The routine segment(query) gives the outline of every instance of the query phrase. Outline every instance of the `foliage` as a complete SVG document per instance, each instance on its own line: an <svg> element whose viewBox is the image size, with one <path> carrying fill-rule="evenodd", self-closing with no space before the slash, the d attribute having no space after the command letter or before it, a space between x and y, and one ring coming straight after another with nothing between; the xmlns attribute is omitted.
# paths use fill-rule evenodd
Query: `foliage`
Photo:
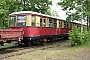
<svg viewBox="0 0 90 60"><path fill-rule="evenodd" d="M47 13L47 10L51 8L48 6L52 4L52 1L46 0L21 0L22 3L25 3L23 4L23 8L25 8L27 10L37 12L45 14L46 11Z"/></svg>
<svg viewBox="0 0 90 60"><path fill-rule="evenodd" d="M80 29L75 26L74 26L72 30L71 32L70 30L69 36L70 42L72 46L79 45L86 43L88 41L88 37L90 36L88 36L88 32L85 28L84 30L82 34L81 35Z"/></svg>
<svg viewBox="0 0 90 60"><path fill-rule="evenodd" d="M56 10L53 10L51 14L51 15L55 17L59 17L59 16Z"/></svg>
<svg viewBox="0 0 90 60"><path fill-rule="evenodd" d="M55 17L59 17L59 16L56 10L52 10L51 12L51 10L47 10L45 13L45 14Z"/></svg>
<svg viewBox="0 0 90 60"><path fill-rule="evenodd" d="M18 11L20 11L20 5L18 1L16 0L1 0L0 3L0 28L7 28L8 26L8 15L13 12ZM17 2L16 3L16 1L17 1Z"/></svg>
<svg viewBox="0 0 90 60"><path fill-rule="evenodd" d="M6 28L8 24L7 22L8 22L6 17L8 16L5 14L9 12L6 10L1 9L0 12L0 28Z"/></svg>
<svg viewBox="0 0 90 60"><path fill-rule="evenodd" d="M88 39L90 34L85 27L82 35L82 38L83 42L88 42L90 40Z"/></svg>
<svg viewBox="0 0 90 60"><path fill-rule="evenodd" d="M90 14L90 10L88 10L89 8L89 4L88 4L90 1L90 0L82 0L84 1L80 0L63 0L60 2L58 2L58 6L59 5L63 8L61 9L65 11L66 9L67 13L66 12L67 16L67 20L81 20L81 13L83 17L82 19L86 19L84 18L87 17L89 14L90 16L89 12ZM74 12L73 13L73 11L74 11Z"/></svg>
<svg viewBox="0 0 90 60"><path fill-rule="evenodd" d="M47 15L51 15L49 16L53 15L51 14L51 10L52 9L48 10L44 13Z"/></svg>

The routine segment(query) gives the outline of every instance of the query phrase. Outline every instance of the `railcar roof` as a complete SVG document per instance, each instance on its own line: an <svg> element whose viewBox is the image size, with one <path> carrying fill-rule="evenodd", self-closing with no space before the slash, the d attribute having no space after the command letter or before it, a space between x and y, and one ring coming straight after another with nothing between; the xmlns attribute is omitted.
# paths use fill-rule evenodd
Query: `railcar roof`
<svg viewBox="0 0 90 60"><path fill-rule="evenodd" d="M61 20L65 21L65 20L58 18L60 17L55 17L48 15L40 13L29 11L22 11L18 12L15 12L8 15L13 15L17 14L15 15L20 14L33 14L42 16L51 18Z"/></svg>

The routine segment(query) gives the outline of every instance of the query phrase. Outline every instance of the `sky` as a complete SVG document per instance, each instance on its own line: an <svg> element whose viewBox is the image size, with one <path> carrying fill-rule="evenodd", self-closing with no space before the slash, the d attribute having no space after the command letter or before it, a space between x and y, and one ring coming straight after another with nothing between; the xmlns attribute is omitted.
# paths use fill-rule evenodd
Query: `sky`
<svg viewBox="0 0 90 60"><path fill-rule="evenodd" d="M60 19L62 19L66 20L66 15L65 17L66 13L66 12L60 9L62 8L55 3L60 2L60 0L52 0L52 4L54 5L50 6L51 7L51 11L54 10L56 10L58 14Z"/></svg>

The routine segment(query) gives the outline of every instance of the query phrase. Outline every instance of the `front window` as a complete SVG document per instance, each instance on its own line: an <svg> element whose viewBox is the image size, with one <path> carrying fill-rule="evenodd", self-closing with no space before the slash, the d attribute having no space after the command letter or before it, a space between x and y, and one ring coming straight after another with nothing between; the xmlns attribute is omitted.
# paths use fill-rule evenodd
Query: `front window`
<svg viewBox="0 0 90 60"><path fill-rule="evenodd" d="M17 16L17 26L25 26L26 24L26 16Z"/></svg>
<svg viewBox="0 0 90 60"><path fill-rule="evenodd" d="M26 26L26 16L10 16L9 25L10 26Z"/></svg>
<svg viewBox="0 0 90 60"><path fill-rule="evenodd" d="M16 16L10 16L9 25L10 26L15 26L16 20Z"/></svg>

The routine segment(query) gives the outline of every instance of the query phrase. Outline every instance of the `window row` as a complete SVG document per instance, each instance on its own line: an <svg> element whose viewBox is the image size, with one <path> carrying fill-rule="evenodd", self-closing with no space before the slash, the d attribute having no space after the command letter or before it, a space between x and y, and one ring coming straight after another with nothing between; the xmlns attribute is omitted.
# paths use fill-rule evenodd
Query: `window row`
<svg viewBox="0 0 90 60"><path fill-rule="evenodd" d="M72 28L73 25L78 25L74 23L73 24L68 22L57 20L53 19L49 18L51 19L47 18L43 18L41 17L39 18L39 22L40 26L39 24L38 26L43 27L53 27L58 28L56 27L61 28ZM9 22L9 26L26 26L27 16L11 16ZM31 16L30 20L31 18L30 24L31 22L31 26L36 26L38 25L36 25L37 23L36 19L37 20L36 16Z"/></svg>
<svg viewBox="0 0 90 60"><path fill-rule="evenodd" d="M49 19L49 20L41 18L40 19L40 27L47 27L45 26L50 27L57 27L57 20L53 20Z"/></svg>

